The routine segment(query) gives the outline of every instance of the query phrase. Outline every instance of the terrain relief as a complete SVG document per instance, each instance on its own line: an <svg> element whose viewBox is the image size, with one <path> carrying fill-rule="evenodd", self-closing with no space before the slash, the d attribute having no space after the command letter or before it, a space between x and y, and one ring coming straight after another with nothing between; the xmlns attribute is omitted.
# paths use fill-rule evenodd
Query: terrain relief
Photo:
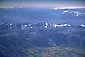
<svg viewBox="0 0 85 57"><path fill-rule="evenodd" d="M67 9L53 9L31 8L0 8L0 57L85 57L85 9L83 8Z"/></svg>

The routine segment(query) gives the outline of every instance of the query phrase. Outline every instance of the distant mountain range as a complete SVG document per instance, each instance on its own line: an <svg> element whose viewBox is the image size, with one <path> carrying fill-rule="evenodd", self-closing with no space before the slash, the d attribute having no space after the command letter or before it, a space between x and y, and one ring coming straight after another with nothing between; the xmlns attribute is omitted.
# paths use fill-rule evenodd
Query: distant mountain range
<svg viewBox="0 0 85 57"><path fill-rule="evenodd" d="M76 24L80 24L85 23L84 21L85 21L84 17L85 19L85 8L81 8L69 9L49 9L45 8L47 9L43 8L0 8L0 23L4 22L8 23L6 22L11 23L23 23L28 22L33 23L42 22L57 23L67 23Z"/></svg>
<svg viewBox="0 0 85 57"><path fill-rule="evenodd" d="M53 57L58 56L63 57L76 57L74 56L80 57L85 56L84 53L85 55L85 10L84 8L70 9L47 9L31 8L0 8L0 57L31 57L37 56L38 57L49 57L49 56Z"/></svg>

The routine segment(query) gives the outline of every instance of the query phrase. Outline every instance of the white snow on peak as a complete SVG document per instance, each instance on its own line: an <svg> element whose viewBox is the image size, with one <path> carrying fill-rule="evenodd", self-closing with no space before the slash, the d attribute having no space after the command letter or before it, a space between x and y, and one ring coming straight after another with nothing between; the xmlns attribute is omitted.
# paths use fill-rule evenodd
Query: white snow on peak
<svg viewBox="0 0 85 57"><path fill-rule="evenodd" d="M24 27L27 27L29 25L24 25Z"/></svg>
<svg viewBox="0 0 85 57"><path fill-rule="evenodd" d="M70 11L64 11L64 13L68 12Z"/></svg>
<svg viewBox="0 0 85 57"><path fill-rule="evenodd" d="M56 7L52 9L55 9L53 10L62 9L74 9L85 8L85 7Z"/></svg>
<svg viewBox="0 0 85 57"><path fill-rule="evenodd" d="M70 26L72 25L66 24L58 24L60 25L56 24L52 24L54 25L52 26L56 28L57 27L69 26Z"/></svg>
<svg viewBox="0 0 85 57"><path fill-rule="evenodd" d="M12 26L12 24L8 24L11 26Z"/></svg>
<svg viewBox="0 0 85 57"><path fill-rule="evenodd" d="M81 27L85 27L85 25L81 24Z"/></svg>

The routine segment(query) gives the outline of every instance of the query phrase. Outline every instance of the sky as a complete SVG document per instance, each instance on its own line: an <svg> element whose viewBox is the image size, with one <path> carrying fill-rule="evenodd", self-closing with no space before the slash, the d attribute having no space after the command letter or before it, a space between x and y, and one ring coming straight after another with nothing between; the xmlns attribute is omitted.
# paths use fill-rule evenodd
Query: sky
<svg viewBox="0 0 85 57"><path fill-rule="evenodd" d="M43 8L44 7L48 8L49 6L49 8L60 7L85 7L85 0L0 0L0 8L9 8L22 7L38 7Z"/></svg>

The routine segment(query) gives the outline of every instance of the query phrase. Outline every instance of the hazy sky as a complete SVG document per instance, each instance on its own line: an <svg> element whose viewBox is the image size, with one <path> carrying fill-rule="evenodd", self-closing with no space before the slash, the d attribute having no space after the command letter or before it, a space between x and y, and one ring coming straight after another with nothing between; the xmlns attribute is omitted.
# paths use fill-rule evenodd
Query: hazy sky
<svg viewBox="0 0 85 57"><path fill-rule="evenodd" d="M61 1L66 2L73 2L71 1L76 2L85 2L85 0L0 0L2 2L56 2L60 1L61 3Z"/></svg>
<svg viewBox="0 0 85 57"><path fill-rule="evenodd" d="M0 0L0 7L8 7L6 8L11 7L84 7L85 5L85 0Z"/></svg>

